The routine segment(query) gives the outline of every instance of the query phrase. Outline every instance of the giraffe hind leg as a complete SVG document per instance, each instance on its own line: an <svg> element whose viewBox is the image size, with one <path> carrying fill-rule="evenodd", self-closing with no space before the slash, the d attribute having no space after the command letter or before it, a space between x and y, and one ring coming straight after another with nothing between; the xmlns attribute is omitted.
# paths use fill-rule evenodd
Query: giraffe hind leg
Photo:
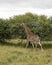
<svg viewBox="0 0 52 65"><path fill-rule="evenodd" d="M39 44L42 50L42 46L39 40Z"/></svg>
<svg viewBox="0 0 52 65"><path fill-rule="evenodd" d="M42 52L43 50L42 46L39 40L39 45L40 45Z"/></svg>

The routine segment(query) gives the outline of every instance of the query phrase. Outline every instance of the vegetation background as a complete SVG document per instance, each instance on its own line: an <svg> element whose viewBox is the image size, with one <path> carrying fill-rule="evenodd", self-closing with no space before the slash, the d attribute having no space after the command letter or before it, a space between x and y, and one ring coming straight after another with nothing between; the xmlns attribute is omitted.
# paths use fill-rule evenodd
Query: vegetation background
<svg viewBox="0 0 52 65"><path fill-rule="evenodd" d="M43 15L39 16L35 14L29 13L24 14L26 15L20 15L11 17L8 19L1 19L0 17L0 65L52 65L52 17L50 17L48 18L47 16ZM41 39L41 43L44 50L43 52L41 51L39 45L38 45L37 49L35 48L34 50L31 45L27 48L25 47L27 42L26 41L26 34L24 28L19 25L23 22L25 22L30 29L34 34L38 34L39 35Z"/></svg>
<svg viewBox="0 0 52 65"><path fill-rule="evenodd" d="M16 16L18 15L8 18L10 19L1 19L0 17L0 39L4 39L2 40L6 39L10 39L13 38L11 39L16 38L21 38L25 39L26 37L25 30L19 25L23 22L24 22L28 25L30 29L34 34L38 34L41 38L41 40L52 40L52 17L48 17L44 15L41 15L39 16L35 14L29 13L24 14L26 15L20 15Z"/></svg>

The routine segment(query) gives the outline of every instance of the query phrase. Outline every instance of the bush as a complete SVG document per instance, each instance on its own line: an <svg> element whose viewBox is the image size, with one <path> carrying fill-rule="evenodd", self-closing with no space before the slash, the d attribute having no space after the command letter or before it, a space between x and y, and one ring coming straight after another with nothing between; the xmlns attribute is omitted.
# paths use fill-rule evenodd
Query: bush
<svg viewBox="0 0 52 65"><path fill-rule="evenodd" d="M5 39L18 38L26 38L26 34L24 29L22 29L24 28L19 25L23 22L25 22L30 29L34 34L38 34L41 38L41 40L52 40L52 18L47 18L46 16L42 15L41 16L30 14L32 13L28 13L24 15L15 16L11 18L4 20L6 19L0 19L0 39Z"/></svg>

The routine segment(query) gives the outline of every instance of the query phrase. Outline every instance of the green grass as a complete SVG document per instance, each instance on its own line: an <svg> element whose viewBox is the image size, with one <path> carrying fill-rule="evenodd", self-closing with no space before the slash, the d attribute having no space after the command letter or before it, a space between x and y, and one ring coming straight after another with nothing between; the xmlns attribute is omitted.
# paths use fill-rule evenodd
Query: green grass
<svg viewBox="0 0 52 65"><path fill-rule="evenodd" d="M6 40L8 41L4 43L0 43L0 65L52 65L52 41L51 43L49 42L44 43L46 42L42 42L42 43L44 50L45 51L41 51L39 45L37 49L35 48L33 49L31 45L29 48L25 48L26 42L24 39L23 41L19 39L15 40L15 39L12 40Z"/></svg>

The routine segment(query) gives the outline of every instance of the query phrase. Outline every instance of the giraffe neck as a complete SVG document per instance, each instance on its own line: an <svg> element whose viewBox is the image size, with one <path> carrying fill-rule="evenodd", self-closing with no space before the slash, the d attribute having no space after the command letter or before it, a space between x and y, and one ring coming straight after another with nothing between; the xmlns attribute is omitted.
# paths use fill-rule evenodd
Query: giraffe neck
<svg viewBox="0 0 52 65"><path fill-rule="evenodd" d="M24 28L27 35L33 34L32 33L28 27L26 26L28 25L24 25Z"/></svg>

